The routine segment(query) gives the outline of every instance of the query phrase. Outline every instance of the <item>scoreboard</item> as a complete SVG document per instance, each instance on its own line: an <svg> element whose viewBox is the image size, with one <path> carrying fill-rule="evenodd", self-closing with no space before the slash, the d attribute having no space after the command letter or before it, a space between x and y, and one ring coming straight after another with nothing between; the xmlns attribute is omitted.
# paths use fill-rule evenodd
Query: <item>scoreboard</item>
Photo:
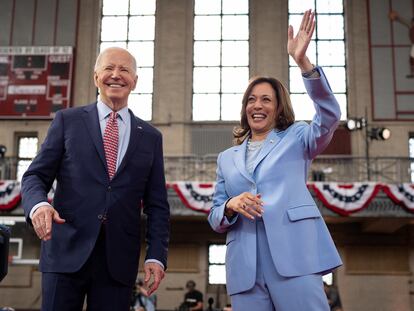
<svg viewBox="0 0 414 311"><path fill-rule="evenodd" d="M69 46L56 46L4 47L0 47L0 119L39 118L52 118L56 111L70 106L73 65L73 48Z"/></svg>

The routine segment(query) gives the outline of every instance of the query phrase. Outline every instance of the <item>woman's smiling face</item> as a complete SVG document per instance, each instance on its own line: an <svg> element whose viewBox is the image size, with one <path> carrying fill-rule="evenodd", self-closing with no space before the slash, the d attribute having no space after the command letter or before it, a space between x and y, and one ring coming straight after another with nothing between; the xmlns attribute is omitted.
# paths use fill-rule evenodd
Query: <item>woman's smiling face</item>
<svg viewBox="0 0 414 311"><path fill-rule="evenodd" d="M266 82L257 84L253 87L251 93L248 98L246 108L247 121L251 130L253 140L258 136L262 136L270 131L275 128L276 122L276 116L277 104L276 95L272 85Z"/></svg>

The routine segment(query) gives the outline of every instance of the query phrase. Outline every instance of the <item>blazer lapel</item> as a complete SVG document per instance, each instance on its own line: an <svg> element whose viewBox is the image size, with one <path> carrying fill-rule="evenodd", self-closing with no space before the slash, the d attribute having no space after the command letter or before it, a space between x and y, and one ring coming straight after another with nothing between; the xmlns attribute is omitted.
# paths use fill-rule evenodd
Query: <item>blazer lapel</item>
<svg viewBox="0 0 414 311"><path fill-rule="evenodd" d="M250 176L246 169L245 163L246 155L247 141L247 137L242 144L236 147L235 146L233 160L236 167L244 177L248 179L249 181L254 182L253 178Z"/></svg>
<svg viewBox="0 0 414 311"><path fill-rule="evenodd" d="M275 129L268 134L259 154L256 159L254 166L253 171L254 172L256 168L263 159L275 148L280 141L281 137L280 139L279 133L281 133L282 132L277 132Z"/></svg>
<svg viewBox="0 0 414 311"><path fill-rule="evenodd" d="M94 104L83 107L85 112L83 115L83 119L85 123L92 140L99 155L99 156L103 163L106 170L107 170L107 165L104 152L102 135L99 122L97 108L96 103Z"/></svg>
<svg viewBox="0 0 414 311"><path fill-rule="evenodd" d="M124 157L115 175L115 176L119 174L124 167L139 144L140 143L140 139L143 134L143 126L140 125L137 119L134 114L130 111L129 112L131 116L131 127L129 143Z"/></svg>

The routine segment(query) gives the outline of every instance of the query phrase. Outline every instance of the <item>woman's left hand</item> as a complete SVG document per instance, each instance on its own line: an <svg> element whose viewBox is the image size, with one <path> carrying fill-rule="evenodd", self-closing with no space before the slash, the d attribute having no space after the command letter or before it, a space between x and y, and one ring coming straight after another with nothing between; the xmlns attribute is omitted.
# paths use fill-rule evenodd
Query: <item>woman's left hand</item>
<svg viewBox="0 0 414 311"><path fill-rule="evenodd" d="M312 70L313 66L306 55L306 52L312 37L315 27L315 13L308 9L304 14L302 20L298 33L294 36L293 26L289 24L288 33L288 41L287 48L288 54L292 57L303 72L307 72Z"/></svg>

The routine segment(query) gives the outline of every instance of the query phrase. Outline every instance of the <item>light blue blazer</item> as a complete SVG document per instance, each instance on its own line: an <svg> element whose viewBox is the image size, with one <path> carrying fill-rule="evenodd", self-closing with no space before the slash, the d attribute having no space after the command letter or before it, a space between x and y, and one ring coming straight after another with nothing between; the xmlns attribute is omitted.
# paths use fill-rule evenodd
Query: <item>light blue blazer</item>
<svg viewBox="0 0 414 311"><path fill-rule="evenodd" d="M227 290L230 295L249 290L254 286L256 275L256 222L237 214L230 222L224 215L224 205L227 200L244 192L261 193L264 204L263 220L272 257L270 259L281 276L291 277L317 273L327 273L342 264L341 260L325 223L306 185L308 171L312 161L329 143L340 119L340 109L321 68L318 68L322 77L314 79L304 79L307 91L314 103L316 113L311 123L296 122L284 131L273 130L267 137L254 165L253 176L248 175L245 165L247 138L241 145L230 148L218 155L217 179L212 208L208 217L211 228L220 233L227 232L226 274L227 280Z"/></svg>

